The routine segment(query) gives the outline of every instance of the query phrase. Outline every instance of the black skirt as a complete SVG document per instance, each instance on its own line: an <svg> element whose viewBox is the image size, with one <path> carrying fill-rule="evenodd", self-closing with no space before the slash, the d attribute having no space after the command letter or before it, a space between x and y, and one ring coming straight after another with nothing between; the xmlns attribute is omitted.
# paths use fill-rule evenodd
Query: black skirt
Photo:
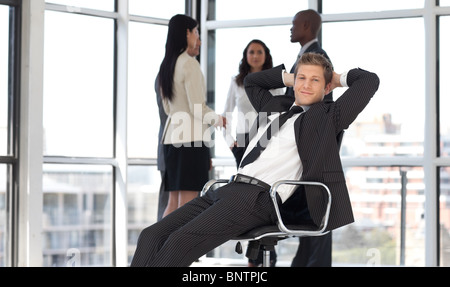
<svg viewBox="0 0 450 287"><path fill-rule="evenodd" d="M210 148L203 143L199 142L191 142L178 147L171 144L164 145L164 157L166 166L165 183L165 189L167 192L174 191L201 191L204 185L209 179L209 173L211 161Z"/></svg>

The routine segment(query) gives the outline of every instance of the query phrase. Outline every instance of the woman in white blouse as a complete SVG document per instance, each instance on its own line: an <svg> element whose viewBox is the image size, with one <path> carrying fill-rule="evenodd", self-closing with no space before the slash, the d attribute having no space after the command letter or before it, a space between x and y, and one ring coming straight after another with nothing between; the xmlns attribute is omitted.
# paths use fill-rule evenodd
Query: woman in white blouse
<svg viewBox="0 0 450 287"><path fill-rule="evenodd" d="M166 165L165 186L169 196L168 204L163 216L167 215L182 205L196 197L204 185L209 179L209 174L211 158L210 153L211 127L223 127L226 120L206 105L206 84L199 63L195 57L199 54L200 42L197 21L188 16L179 14L172 17L169 23L165 56L160 66L159 77L162 98L165 112L168 116L165 126L162 139L164 146L164 157Z"/></svg>
<svg viewBox="0 0 450 287"><path fill-rule="evenodd" d="M250 102L244 89L243 81L248 74L271 68L273 67L273 63L269 48L262 40L254 39L248 43L243 52L243 56L239 65L239 74L233 77L230 84L224 110L222 115L226 117L227 127L224 131L225 139L234 156L238 167L245 150L245 138L254 122L256 120L257 114ZM233 113L237 111L237 118L235 134L232 134L231 129L233 118ZM276 89L271 91L273 95L284 94L284 89Z"/></svg>

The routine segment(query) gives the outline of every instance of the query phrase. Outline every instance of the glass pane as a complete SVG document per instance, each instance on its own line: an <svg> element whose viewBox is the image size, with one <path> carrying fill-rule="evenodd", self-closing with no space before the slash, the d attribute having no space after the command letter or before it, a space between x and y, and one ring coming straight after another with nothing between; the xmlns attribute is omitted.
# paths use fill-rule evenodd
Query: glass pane
<svg viewBox="0 0 450 287"><path fill-rule="evenodd" d="M308 8L308 0L280 0L276 1L270 0L248 0L244 1L240 0L216 0L215 9L216 16L215 19L209 14L210 20L238 20L247 19L266 18L289 17L293 17L297 12Z"/></svg>
<svg viewBox="0 0 450 287"><path fill-rule="evenodd" d="M45 2L49 3L65 5L78 7L94 9L101 10L110 11L114 11L114 0L103 0L99 1L85 0L48 0Z"/></svg>
<svg viewBox="0 0 450 287"><path fill-rule="evenodd" d="M382 0L372 1L350 0L342 0L338 1L332 0L323 0L323 13L326 14L341 13L364 12L370 12L388 10L412 9L423 8L424 6L424 0Z"/></svg>
<svg viewBox="0 0 450 287"><path fill-rule="evenodd" d="M423 153L425 102L424 46L416 43L424 43L424 24L421 18L405 19L330 23L323 24L323 47L330 57L336 70L340 72L356 67L360 67L377 73L380 79L380 87L372 100L346 132L343 139L341 154L351 156L422 156ZM407 71L416 71L414 78L414 85L402 85L411 81L411 77L405 73L399 73L398 68ZM335 100L346 89L337 89L333 93ZM378 31L382 31L383 43L379 42ZM397 36L402 33L401 39Z"/></svg>
<svg viewBox="0 0 450 287"><path fill-rule="evenodd" d="M259 39L263 41L270 50L272 57L274 66L284 64L288 70L294 63L300 50L300 45L297 43L294 44L290 42L290 31L291 25L284 25L280 26L271 26L263 27L241 28L217 29L215 39L216 39L215 72L215 87L208 87L208 93L215 93L215 111L220 114L224 111L226 99L232 77L238 75L239 63L242 58L242 53L249 42L254 39ZM225 141L224 137L220 130L216 130L215 153L215 157L231 157L233 156Z"/></svg>
<svg viewBox="0 0 450 287"><path fill-rule="evenodd" d="M450 16L448 16L439 18L440 32L439 43L440 41L440 52L439 56L440 60L440 88L439 92L440 96L439 102L440 116L440 145L441 149L440 154L447 157L450 156L450 114L447 109L450 105L450 84L448 80L450 77L450 54L447 52L450 48L450 40L448 36L450 32Z"/></svg>
<svg viewBox="0 0 450 287"><path fill-rule="evenodd" d="M7 155L8 151L8 57L9 53L8 49L9 45L9 7L7 6L0 5L0 155Z"/></svg>
<svg viewBox="0 0 450 287"><path fill-rule="evenodd" d="M43 267L82 266L111 266L112 226L112 202L113 182L112 167L95 165L60 165L44 164L43 169Z"/></svg>
<svg viewBox="0 0 450 287"><path fill-rule="evenodd" d="M138 0L129 0L129 13L136 15L167 19L170 19L173 15L178 14L185 14L185 0L158 1Z"/></svg>
<svg viewBox="0 0 450 287"><path fill-rule="evenodd" d="M161 181L161 177L160 173L156 168L156 166L128 166L128 181L127 188L128 192L127 196L128 210L128 259L130 264L135 250L138 237L142 229L156 222L157 221L158 209L159 192Z"/></svg>
<svg viewBox="0 0 450 287"><path fill-rule="evenodd" d="M440 249L440 266L450 267L450 167L442 167L440 170L440 188L439 205L440 225Z"/></svg>
<svg viewBox="0 0 450 287"><path fill-rule="evenodd" d="M44 126L44 155L96 157L111 157L113 153L113 98L114 76L114 21L109 19L56 12L46 11L45 32L44 96L44 110L43 114Z"/></svg>
<svg viewBox="0 0 450 287"><path fill-rule="evenodd" d="M424 198L423 167L401 168L405 173L406 185L402 186L401 176L399 167L348 167L345 172L355 219L354 223L333 231L333 266L360 264L370 266L378 266L401 265L403 261L405 266L424 266L425 262L424 253L425 242L424 231ZM405 229L404 236L401 236L401 188L405 189L406 198Z"/></svg>
<svg viewBox="0 0 450 287"><path fill-rule="evenodd" d="M128 108L128 157L142 158L147 157L156 159L157 153L158 136L160 125L159 114L154 85L155 81L165 50L165 40L167 36L167 27L165 26L130 22L129 27L129 43ZM151 37L143 37L143 35L151 35ZM155 41L155 39L161 39L162 41Z"/></svg>
<svg viewBox="0 0 450 287"><path fill-rule="evenodd" d="M450 0L439 0L439 5L442 6L450 6Z"/></svg>
<svg viewBox="0 0 450 287"><path fill-rule="evenodd" d="M0 163L0 267L6 266L6 240L7 236L6 232L7 220L6 206L7 202L6 203L7 180L7 176L6 165Z"/></svg>

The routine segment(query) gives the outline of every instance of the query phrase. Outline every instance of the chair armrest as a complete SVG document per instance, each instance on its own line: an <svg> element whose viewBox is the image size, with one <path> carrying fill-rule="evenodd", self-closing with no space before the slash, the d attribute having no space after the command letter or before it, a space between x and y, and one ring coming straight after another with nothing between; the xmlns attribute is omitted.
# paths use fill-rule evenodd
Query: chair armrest
<svg viewBox="0 0 450 287"><path fill-rule="evenodd" d="M327 231L325 232L328 222L331 206L331 199L332 201L331 193L328 187L324 184L320 182L303 181L293 180L282 180L274 183L271 188L270 193L271 198L274 204L275 209L278 220L278 226L280 230L291 235L298 236L319 236L329 232ZM326 211L322 220L321 228L317 231L303 230L292 230L287 228L282 219L280 211L278 205L276 196L278 187L285 184L296 185L311 185L320 186L327 192L328 196L328 200L327 204Z"/></svg>
<svg viewBox="0 0 450 287"><path fill-rule="evenodd" d="M202 196L206 194L215 184L224 183L228 183L229 181L229 179L211 179L205 184L200 194L200 196Z"/></svg>

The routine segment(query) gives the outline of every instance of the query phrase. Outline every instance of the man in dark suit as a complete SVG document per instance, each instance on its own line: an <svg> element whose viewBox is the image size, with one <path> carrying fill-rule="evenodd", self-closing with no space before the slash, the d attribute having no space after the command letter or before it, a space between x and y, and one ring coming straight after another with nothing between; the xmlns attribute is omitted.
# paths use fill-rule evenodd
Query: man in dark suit
<svg viewBox="0 0 450 287"><path fill-rule="evenodd" d="M303 53L310 52L320 53L326 57L331 62L329 57L318 41L318 37L321 27L322 22L320 14L314 10L310 9L298 12L293 18L291 30L291 43L300 43L301 47L298 57L291 69L291 74L295 70L297 61ZM291 265L293 267L331 267L332 261L332 232L331 232L319 237L300 237L299 240L300 243L296 254ZM286 95L294 95L292 87L286 90ZM332 101L332 93L330 93L325 96L325 100Z"/></svg>
<svg viewBox="0 0 450 287"><path fill-rule="evenodd" d="M322 22L320 14L314 10L310 9L300 11L295 15L292 21L291 33L290 40L293 43L300 43L301 48L293 65L289 73L293 73L296 67L296 63L303 53L312 52L319 53L323 55L332 63L327 53L321 46L318 40L319 33L321 29ZM288 87L285 94L287 95L294 96L292 87ZM325 96L325 100L332 100L332 93Z"/></svg>
<svg viewBox="0 0 450 287"><path fill-rule="evenodd" d="M354 69L342 74L334 72L330 62L320 54L308 53L302 56L294 74L286 73L283 65L247 76L244 82L247 93L252 104L260 115L265 113L270 123L260 123L256 136L251 139L237 174L227 184L191 201L141 232L131 266L188 266L198 258L229 240L258 226L274 224L276 220L275 210L268 191L271 184L281 179L301 179L307 181L320 181L329 187L332 195L332 203L327 230L331 230L354 222L353 214L335 136L350 125L369 102L379 87L379 80L376 74L359 69ZM326 207L325 199L315 186L305 187L305 219L319 226ZM325 95L335 88L344 86L350 87L334 102L323 101ZM273 96L269 89L280 88L293 85L295 97L287 96ZM283 205L293 193L291 185L277 191L279 204ZM283 119L287 121L280 127L276 127ZM286 115L292 115L289 119Z"/></svg>

